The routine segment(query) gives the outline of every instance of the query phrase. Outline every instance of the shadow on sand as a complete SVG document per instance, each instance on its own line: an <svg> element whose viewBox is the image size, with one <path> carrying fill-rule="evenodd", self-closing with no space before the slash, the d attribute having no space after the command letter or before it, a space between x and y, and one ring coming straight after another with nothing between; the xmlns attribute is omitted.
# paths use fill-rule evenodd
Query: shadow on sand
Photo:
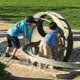
<svg viewBox="0 0 80 80"><path fill-rule="evenodd" d="M41 78L28 78L18 77L14 77L13 80L53 80L53 79Z"/></svg>

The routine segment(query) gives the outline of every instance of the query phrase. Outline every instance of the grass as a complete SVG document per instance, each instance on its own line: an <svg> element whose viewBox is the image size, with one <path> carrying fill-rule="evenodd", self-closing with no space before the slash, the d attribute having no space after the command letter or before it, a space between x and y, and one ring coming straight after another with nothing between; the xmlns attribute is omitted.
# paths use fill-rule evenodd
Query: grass
<svg viewBox="0 0 80 80"><path fill-rule="evenodd" d="M80 29L79 25L80 27L80 0L7 0L7 1L5 0L1 0L0 3L0 20L5 20L13 22L16 22L22 19L24 19L25 16L32 15L36 13L36 12L45 11L49 10L57 12L61 14L66 17L66 18L68 21L72 26L72 28Z"/></svg>

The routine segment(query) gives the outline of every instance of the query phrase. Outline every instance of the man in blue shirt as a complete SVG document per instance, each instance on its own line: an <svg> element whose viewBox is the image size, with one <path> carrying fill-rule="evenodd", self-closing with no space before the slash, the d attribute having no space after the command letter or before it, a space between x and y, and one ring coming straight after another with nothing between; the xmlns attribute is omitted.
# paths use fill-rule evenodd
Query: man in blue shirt
<svg viewBox="0 0 80 80"><path fill-rule="evenodd" d="M52 50L50 49L55 49L57 42L57 24L55 22L51 22L49 25L49 31L46 35L42 40L40 44L40 52L45 54L41 54L45 57L48 58L52 58Z"/></svg>
<svg viewBox="0 0 80 80"><path fill-rule="evenodd" d="M34 26L36 22L34 18L32 17L34 16L28 16L27 19L23 19L25 20L20 21L16 24L11 27L7 32L7 38L8 46L6 50L6 56L9 56L9 53L12 47L14 46L13 52L12 53L12 57L15 57L15 54L20 47L20 43L18 37L21 33L23 33L25 38L27 38L27 43L30 43L31 42L31 38L32 32L34 28Z"/></svg>

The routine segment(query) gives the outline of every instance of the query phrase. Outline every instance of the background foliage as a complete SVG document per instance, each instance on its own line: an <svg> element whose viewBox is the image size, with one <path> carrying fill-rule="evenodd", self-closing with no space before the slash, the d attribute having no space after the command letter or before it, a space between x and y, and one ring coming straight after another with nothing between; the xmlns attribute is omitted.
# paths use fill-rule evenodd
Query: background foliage
<svg viewBox="0 0 80 80"><path fill-rule="evenodd" d="M80 29L80 0L0 0L0 18L1 20L5 20L9 21L16 22L22 19L26 16L31 15L37 12L42 11L48 11L46 10L50 11L49 10L53 11L58 12L64 16L66 17L66 18L72 26L73 28Z"/></svg>

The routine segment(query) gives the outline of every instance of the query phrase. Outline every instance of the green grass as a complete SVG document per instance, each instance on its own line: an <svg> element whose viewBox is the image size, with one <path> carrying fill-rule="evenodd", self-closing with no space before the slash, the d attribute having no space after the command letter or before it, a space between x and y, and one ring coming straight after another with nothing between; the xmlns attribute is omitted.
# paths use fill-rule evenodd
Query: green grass
<svg viewBox="0 0 80 80"><path fill-rule="evenodd" d="M65 17L72 26L72 28L80 29L80 0L1 0L0 3L0 18L1 20L5 20L9 21L16 22L22 19L24 19L25 16L32 15L36 13L36 12L43 11L48 11L46 10L50 11L49 10L57 12L63 15L64 17L65 15Z"/></svg>

